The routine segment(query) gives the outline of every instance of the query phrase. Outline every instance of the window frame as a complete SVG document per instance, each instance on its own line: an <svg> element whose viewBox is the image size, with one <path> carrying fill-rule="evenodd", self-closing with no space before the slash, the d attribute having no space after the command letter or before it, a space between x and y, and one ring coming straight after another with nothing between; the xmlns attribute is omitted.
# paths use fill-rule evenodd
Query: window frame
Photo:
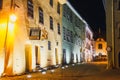
<svg viewBox="0 0 120 80"><path fill-rule="evenodd" d="M31 0L27 0L27 16L33 18L34 18L34 10L33 1Z"/></svg>
<svg viewBox="0 0 120 80"><path fill-rule="evenodd" d="M61 34L60 25L61 24L57 23L58 32L59 36Z"/></svg>
<svg viewBox="0 0 120 80"><path fill-rule="evenodd" d="M50 29L53 30L54 30L53 27L53 19L50 15L49 19L50 17Z"/></svg>
<svg viewBox="0 0 120 80"><path fill-rule="evenodd" d="M49 3L52 8L53 6L53 0L50 0Z"/></svg>
<svg viewBox="0 0 120 80"><path fill-rule="evenodd" d="M39 23L45 24L44 23L44 13L41 7L39 7Z"/></svg>
<svg viewBox="0 0 120 80"><path fill-rule="evenodd" d="M57 13L60 14L60 3L58 1L57 6Z"/></svg>
<svg viewBox="0 0 120 80"><path fill-rule="evenodd" d="M48 50L51 50L51 41L48 41Z"/></svg>

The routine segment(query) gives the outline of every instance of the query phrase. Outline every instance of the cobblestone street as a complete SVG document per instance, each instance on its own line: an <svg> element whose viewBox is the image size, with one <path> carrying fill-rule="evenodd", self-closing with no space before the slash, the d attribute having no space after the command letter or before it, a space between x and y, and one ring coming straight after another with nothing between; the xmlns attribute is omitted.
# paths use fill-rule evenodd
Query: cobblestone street
<svg viewBox="0 0 120 80"><path fill-rule="evenodd" d="M106 64L102 63L83 63L85 64L81 64L69 65L61 68L61 67L54 70L49 70L45 73L44 71L43 73L41 72L31 73L19 76L7 77L1 77L0 80L94 80L92 79L97 80L119 80L120 78L120 70L107 70L106 68Z"/></svg>

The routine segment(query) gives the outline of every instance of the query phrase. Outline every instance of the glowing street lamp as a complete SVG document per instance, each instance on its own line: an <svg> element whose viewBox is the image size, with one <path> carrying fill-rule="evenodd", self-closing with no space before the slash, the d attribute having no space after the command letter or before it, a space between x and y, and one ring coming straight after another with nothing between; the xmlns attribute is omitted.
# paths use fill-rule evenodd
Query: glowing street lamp
<svg viewBox="0 0 120 80"><path fill-rule="evenodd" d="M10 61L11 57L10 59L11 56L9 55L13 55L11 53L12 49L11 51L12 48L10 48L14 46L12 45L13 41L14 27L16 25L14 25L17 18L15 14L10 14L8 17L6 29L5 42L4 41L5 55L5 60L4 67L4 71L3 75L7 74L6 73L10 74L9 73L7 69L9 64L9 68L10 67L12 67L10 65L12 65L8 63L12 63Z"/></svg>
<svg viewBox="0 0 120 80"><path fill-rule="evenodd" d="M7 39L8 32L8 28L11 32L14 28L14 25L17 18L15 14L10 14L12 15L9 15L7 23L6 31L6 35L5 40ZM6 40L5 43L6 45Z"/></svg>
<svg viewBox="0 0 120 80"><path fill-rule="evenodd" d="M11 14L9 17L10 22L15 22L17 18L15 14Z"/></svg>
<svg viewBox="0 0 120 80"><path fill-rule="evenodd" d="M7 28L11 31L13 31L15 22L17 18L15 14L12 14L9 16L8 23L7 22L8 26L6 26L10 28Z"/></svg>

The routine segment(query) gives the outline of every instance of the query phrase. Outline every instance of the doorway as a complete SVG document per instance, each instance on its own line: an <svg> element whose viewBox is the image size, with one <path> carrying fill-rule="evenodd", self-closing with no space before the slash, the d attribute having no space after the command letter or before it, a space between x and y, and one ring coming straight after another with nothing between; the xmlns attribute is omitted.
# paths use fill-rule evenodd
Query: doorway
<svg viewBox="0 0 120 80"><path fill-rule="evenodd" d="M65 65L66 65L66 49L63 49L63 53L62 64Z"/></svg>
<svg viewBox="0 0 120 80"><path fill-rule="evenodd" d="M55 48L55 52L56 64L56 65L60 64L57 62L59 61L58 58L58 50L59 49Z"/></svg>
<svg viewBox="0 0 120 80"><path fill-rule="evenodd" d="M36 68L38 68L39 70L40 66L40 48L37 46L35 46L35 50L36 62Z"/></svg>

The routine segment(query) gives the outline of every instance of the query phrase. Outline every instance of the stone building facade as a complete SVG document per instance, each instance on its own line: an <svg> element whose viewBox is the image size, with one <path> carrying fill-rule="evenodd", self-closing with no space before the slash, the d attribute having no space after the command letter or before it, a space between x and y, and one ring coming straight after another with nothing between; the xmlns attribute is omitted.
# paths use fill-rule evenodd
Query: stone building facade
<svg viewBox="0 0 120 80"><path fill-rule="evenodd" d="M0 37L1 35L0 44L1 42L0 47L0 75L12 75L21 74L27 71L27 72L31 72L36 70L36 67L45 67L54 65L61 64L62 59L62 55L61 34L61 26L62 10L61 3L57 0L0 0ZM17 16L17 21L11 24L14 25L12 29L9 25L9 16L12 12L13 13Z"/></svg>
<svg viewBox="0 0 120 80"><path fill-rule="evenodd" d="M84 19L81 18L81 17L71 5L68 1L67 3L63 5L63 9L62 22L62 29L63 27L62 32L63 30L62 35L63 33L62 37L62 41L63 57L63 64L75 63L79 63L81 61L82 51L81 49L83 48L83 42L85 39L85 26L86 28L85 24L86 24Z"/></svg>
<svg viewBox="0 0 120 80"><path fill-rule="evenodd" d="M97 38L97 40L95 42L95 52L93 58L94 56L94 61L107 61L107 56L108 56L106 48L107 48L107 42L102 38L101 37Z"/></svg>
<svg viewBox="0 0 120 80"><path fill-rule="evenodd" d="M93 56L92 58L93 54L93 44L92 46L93 38L93 34L92 30L88 24L86 24L85 27L85 36L84 45L83 52L84 60L85 62L89 62L93 60Z"/></svg>
<svg viewBox="0 0 120 80"><path fill-rule="evenodd" d="M97 56L102 55L106 55L107 57L107 50L106 52L107 45L106 41L102 38L97 38L97 40L95 42L95 51L96 49L95 54Z"/></svg>
<svg viewBox="0 0 120 80"><path fill-rule="evenodd" d="M106 28L107 36L106 34L107 38L107 44L108 58L108 68L120 68L120 45L119 47L120 43L120 0L103 0L106 13Z"/></svg>

